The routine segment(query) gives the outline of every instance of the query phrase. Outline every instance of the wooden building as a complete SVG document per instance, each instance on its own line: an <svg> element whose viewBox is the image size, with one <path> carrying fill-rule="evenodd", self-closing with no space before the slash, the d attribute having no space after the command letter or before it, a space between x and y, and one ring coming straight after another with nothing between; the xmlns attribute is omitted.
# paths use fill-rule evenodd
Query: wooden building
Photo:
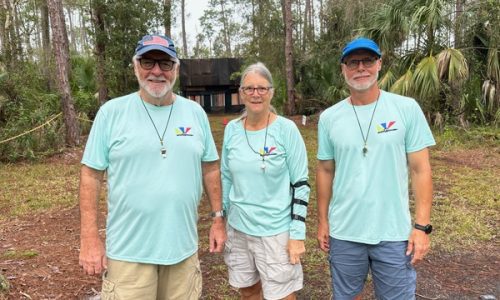
<svg viewBox="0 0 500 300"><path fill-rule="evenodd" d="M212 59L181 59L180 72L179 78L181 94L185 97L193 100L197 102L204 108L207 113L226 112L224 113L240 112L244 107L240 100L238 92L240 77L232 75L240 71L242 64L242 60L237 58L216 58Z"/></svg>

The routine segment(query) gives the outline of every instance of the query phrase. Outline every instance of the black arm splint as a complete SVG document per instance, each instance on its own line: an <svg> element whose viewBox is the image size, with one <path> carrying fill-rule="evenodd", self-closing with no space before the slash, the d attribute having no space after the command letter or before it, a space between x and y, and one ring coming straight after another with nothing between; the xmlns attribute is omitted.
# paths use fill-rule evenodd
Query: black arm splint
<svg viewBox="0 0 500 300"><path fill-rule="evenodd" d="M305 205L303 206L308 206L308 202L295 198L295 189L304 185L307 185L310 189L310 186L307 181L300 181L294 184L290 184L290 186L292 193L291 213L291 216L292 220L296 220L300 221L305 222L305 218L297 214L294 214L294 204Z"/></svg>

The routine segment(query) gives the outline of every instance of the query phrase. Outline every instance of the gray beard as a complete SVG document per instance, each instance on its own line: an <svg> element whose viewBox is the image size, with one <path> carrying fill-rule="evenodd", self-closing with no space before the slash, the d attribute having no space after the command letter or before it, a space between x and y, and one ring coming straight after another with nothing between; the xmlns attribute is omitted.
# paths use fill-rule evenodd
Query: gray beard
<svg viewBox="0 0 500 300"><path fill-rule="evenodd" d="M369 82L363 83L359 83L351 82L345 75L345 80L349 87L359 92L361 92L365 91L369 89L375 84L377 83L379 72L377 72L375 78Z"/></svg>
<svg viewBox="0 0 500 300"><path fill-rule="evenodd" d="M175 81L175 79L173 83L167 81L164 87L160 90L155 90L149 87L148 83L147 85L147 80L141 80L137 71L137 70L134 71L135 75L141 88L142 89L151 97L159 100L167 95L173 88Z"/></svg>
<svg viewBox="0 0 500 300"><path fill-rule="evenodd" d="M146 91L151 97L159 99L160 98L162 98L170 91L172 87L171 85L167 83L163 88L159 90L150 88L150 87L146 82L139 80L139 83L142 89Z"/></svg>

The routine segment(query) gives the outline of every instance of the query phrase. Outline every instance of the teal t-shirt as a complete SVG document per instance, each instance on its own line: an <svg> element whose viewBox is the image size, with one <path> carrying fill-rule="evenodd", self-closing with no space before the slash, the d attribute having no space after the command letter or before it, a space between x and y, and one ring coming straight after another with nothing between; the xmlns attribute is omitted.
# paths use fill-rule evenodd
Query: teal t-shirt
<svg viewBox="0 0 500 300"><path fill-rule="evenodd" d="M268 126L267 141L265 128L257 131L247 131L248 143L245 136L243 121L239 119L229 122L225 129L221 163L224 208L228 213L227 221L234 228L249 235L258 236L270 236L289 231L290 239L305 240L305 222L291 219L291 193L290 184L308 180L307 154L304 142L297 127L291 120L279 116L276 120ZM310 190L308 186L304 185L295 190L295 198L308 202ZM306 218L307 207L303 205L294 204L294 213ZM259 153L265 153L265 161L250 148ZM264 162L265 170L261 168Z"/></svg>
<svg viewBox="0 0 500 300"><path fill-rule="evenodd" d="M334 160L335 172L332 197L329 208L329 216L330 236L339 239L375 245L381 241L404 241L408 239L412 227L409 206L407 153L415 152L436 144L419 104L413 99L382 91L379 100L368 136L367 145L368 151L364 157L362 150L364 143L359 126L366 137L375 102L365 106L354 106L359 117L360 127L357 122L352 106L346 99L327 109L321 114L318 125L318 150L317 159L322 160Z"/></svg>
<svg viewBox="0 0 500 300"><path fill-rule="evenodd" d="M96 117L89 136L83 157L82 163L94 169L107 171L108 199L108 211L106 237L106 255L112 259L125 261L168 265L177 263L197 252L198 239L196 226L198 215L197 210L202 191L202 173L201 162L218 160L218 156L206 114L197 103L176 95L173 105L159 107L145 103L161 137L172 109L171 115L164 139L164 146L167 152L164 159L161 154L159 138L138 94L134 93L129 95L111 100L101 107Z"/></svg>

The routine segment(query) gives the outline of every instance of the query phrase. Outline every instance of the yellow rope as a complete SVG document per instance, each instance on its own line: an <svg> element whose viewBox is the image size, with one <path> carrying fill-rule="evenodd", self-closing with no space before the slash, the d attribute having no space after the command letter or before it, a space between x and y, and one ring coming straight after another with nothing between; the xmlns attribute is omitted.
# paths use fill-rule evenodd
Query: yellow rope
<svg viewBox="0 0 500 300"><path fill-rule="evenodd" d="M2 141L0 141L0 144L2 144L18 138L25 135L37 130L47 125L62 114L63 113L58 113L58 114L47 121L45 123L30 130L13 137L7 139Z"/></svg>
<svg viewBox="0 0 500 300"><path fill-rule="evenodd" d="M77 119L88 122L93 123L93 121L86 118L83 118L77 117Z"/></svg>

